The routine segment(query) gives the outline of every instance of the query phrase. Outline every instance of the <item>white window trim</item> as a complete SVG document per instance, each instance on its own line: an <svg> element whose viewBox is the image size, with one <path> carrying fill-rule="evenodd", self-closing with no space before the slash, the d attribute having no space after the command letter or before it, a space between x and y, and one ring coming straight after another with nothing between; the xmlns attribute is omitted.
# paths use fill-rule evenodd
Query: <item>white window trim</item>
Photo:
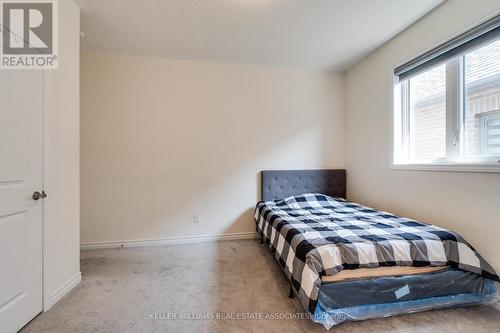
<svg viewBox="0 0 500 333"><path fill-rule="evenodd" d="M397 123L401 123L403 114L401 110L402 102L402 95L394 94L396 85L398 84L397 79L394 75L394 70L402 64L407 62L412 59L408 59L403 62L392 66L388 72L389 94L390 107L389 118L391 131L390 140L389 170L414 171L474 172L485 173L500 173L500 158L476 158L469 161L462 159L456 162L449 160L445 162L431 161L423 161L418 163L401 161L397 162L396 152L402 152L402 147L408 147L408 145L402 145L402 134L398 133L402 126L397 127ZM448 119L449 113L447 111L447 131L449 126L455 126L460 136L457 138L457 145L453 145L447 137L447 154L449 149L453 152L451 156L460 156L460 147L462 146L458 141L462 141L463 132L460 118L457 112L453 112L453 119ZM500 10L466 27L459 32L439 41L416 54L422 54L434 48L484 22L500 13ZM463 107L459 103L463 103L462 99L458 96L453 96L448 93L446 103L454 103L456 107ZM459 74L459 68L464 64L460 61L456 66L455 76ZM458 84L459 80L453 80L454 84ZM449 80L447 75L447 89ZM461 90L464 85L460 85ZM408 156L407 152L403 153Z"/></svg>
<svg viewBox="0 0 500 333"><path fill-rule="evenodd" d="M457 163L427 164L397 164L391 163L390 170L415 171L442 171L465 172L470 172L493 173L500 173L500 166L496 165L480 164L461 164Z"/></svg>
<svg viewBox="0 0 500 333"><path fill-rule="evenodd" d="M400 95L394 94L396 84L397 84L394 74L394 70L395 66L388 71L389 81L388 79L390 108L389 122L391 130L389 156L389 170L412 171L424 171L459 172L500 173L500 163L496 162L491 159L485 159L481 164L476 161L470 163L464 162L436 162L430 163L430 161L419 163L404 163L402 162L396 163L395 151L401 151L402 136L397 130L402 128L396 123L401 123L403 114L401 111L402 100Z"/></svg>

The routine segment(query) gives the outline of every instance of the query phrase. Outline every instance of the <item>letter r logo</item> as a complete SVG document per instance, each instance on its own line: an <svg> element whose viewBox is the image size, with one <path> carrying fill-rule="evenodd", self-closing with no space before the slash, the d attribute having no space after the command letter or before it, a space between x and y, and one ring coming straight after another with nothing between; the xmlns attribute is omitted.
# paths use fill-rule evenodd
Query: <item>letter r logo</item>
<svg viewBox="0 0 500 333"><path fill-rule="evenodd" d="M31 54L51 54L53 50L53 4L50 2L28 2L4 1L2 4L2 9L3 29L2 33L3 43L3 54L22 55Z"/></svg>

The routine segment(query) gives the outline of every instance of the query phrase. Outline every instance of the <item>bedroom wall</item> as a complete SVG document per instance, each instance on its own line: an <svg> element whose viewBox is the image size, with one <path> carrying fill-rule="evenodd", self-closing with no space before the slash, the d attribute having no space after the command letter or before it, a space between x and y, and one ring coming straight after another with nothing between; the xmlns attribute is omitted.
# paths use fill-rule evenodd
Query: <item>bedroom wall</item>
<svg viewBox="0 0 500 333"><path fill-rule="evenodd" d="M372 206L456 230L463 236L500 272L500 234L498 230L500 219L500 173L433 172L429 171L399 171L390 169L391 127L390 117L392 110L390 95L392 87L389 80L392 68L468 27L484 17L492 14L500 9L500 3L496 0L473 1L455 0L446 2L388 43L346 72L346 124L346 165L348 172L348 198Z"/></svg>
<svg viewBox="0 0 500 333"><path fill-rule="evenodd" d="M81 241L85 243L210 235L251 233L255 230L252 220L253 208L259 197L259 171L263 169L291 169L344 167L343 75L329 72L250 65L229 64L100 53L83 53L81 59ZM193 224L193 214L199 214L200 224Z"/></svg>

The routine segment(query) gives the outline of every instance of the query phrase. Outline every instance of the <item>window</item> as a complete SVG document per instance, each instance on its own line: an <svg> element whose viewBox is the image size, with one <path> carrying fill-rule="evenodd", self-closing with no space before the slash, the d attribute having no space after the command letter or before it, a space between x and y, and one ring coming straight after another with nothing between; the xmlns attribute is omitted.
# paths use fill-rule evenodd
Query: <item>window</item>
<svg viewBox="0 0 500 333"><path fill-rule="evenodd" d="M446 65L441 65L420 74L408 80L405 88L409 90L408 98L409 100L409 147L410 159L415 161L430 160L440 160L446 158Z"/></svg>
<svg viewBox="0 0 500 333"><path fill-rule="evenodd" d="M394 73L396 78L394 100L394 165L467 165L493 167L500 169L500 15L454 39L395 69Z"/></svg>
<svg viewBox="0 0 500 333"><path fill-rule="evenodd" d="M477 157L500 156L499 149L493 149L495 144L495 135L500 134L500 129L496 134L494 127L498 125L500 105L500 39L468 53L464 57L465 92L464 119L464 155L468 157Z"/></svg>

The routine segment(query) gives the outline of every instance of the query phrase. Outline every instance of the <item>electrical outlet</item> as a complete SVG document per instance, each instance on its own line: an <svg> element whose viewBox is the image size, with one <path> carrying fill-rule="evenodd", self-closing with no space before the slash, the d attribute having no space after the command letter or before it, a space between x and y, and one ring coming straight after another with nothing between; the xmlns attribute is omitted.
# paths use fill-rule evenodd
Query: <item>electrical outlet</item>
<svg viewBox="0 0 500 333"><path fill-rule="evenodd" d="M193 214L192 219L192 223L196 224L200 223L200 215L198 214Z"/></svg>

